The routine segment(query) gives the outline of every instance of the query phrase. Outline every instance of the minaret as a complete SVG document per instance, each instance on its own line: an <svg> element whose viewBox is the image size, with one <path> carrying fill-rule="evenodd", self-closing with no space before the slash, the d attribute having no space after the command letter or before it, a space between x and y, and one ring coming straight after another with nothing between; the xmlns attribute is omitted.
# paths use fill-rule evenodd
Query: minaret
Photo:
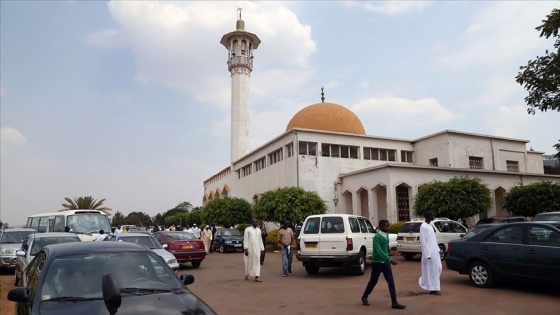
<svg viewBox="0 0 560 315"><path fill-rule="evenodd" d="M238 8L239 16L236 25L236 30L223 36L220 43L228 49L228 70L230 71L232 80L231 91L231 162L236 161L247 153L249 137L249 117L248 110L249 80L253 67L253 49L257 49L261 42L257 35L244 31L244 22L241 18L241 8Z"/></svg>

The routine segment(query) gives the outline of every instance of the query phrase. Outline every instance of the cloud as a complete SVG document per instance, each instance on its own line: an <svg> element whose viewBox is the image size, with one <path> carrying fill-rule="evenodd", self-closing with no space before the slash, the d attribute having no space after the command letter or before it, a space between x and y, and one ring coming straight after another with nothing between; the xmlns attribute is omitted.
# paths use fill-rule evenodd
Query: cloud
<svg viewBox="0 0 560 315"><path fill-rule="evenodd" d="M126 47L126 39L124 35L120 30L114 29L102 29L104 30L99 30L89 34L85 38L86 42L93 46L108 49Z"/></svg>
<svg viewBox="0 0 560 315"><path fill-rule="evenodd" d="M411 136L416 136L417 134L414 129L418 130L419 128L436 125L441 125L445 126L456 117L454 114L445 108L434 98L428 98L417 100L412 100L390 97L383 98L370 98L355 104L349 108L360 118L366 130L366 134L393 134L404 129L408 129L412 131Z"/></svg>
<svg viewBox="0 0 560 315"><path fill-rule="evenodd" d="M0 98L2 98L6 96L7 95L6 92L7 94L6 90L2 84L0 84Z"/></svg>
<svg viewBox="0 0 560 315"><path fill-rule="evenodd" d="M431 5L433 1L376 1L372 2L352 1L346 1L342 3L350 8L356 7L368 11L390 15L395 15L400 14L414 10L420 10Z"/></svg>
<svg viewBox="0 0 560 315"><path fill-rule="evenodd" d="M27 143L27 139L16 129L11 127L4 127L0 129L0 139L1 155L6 155L9 148L13 145L23 145Z"/></svg>
<svg viewBox="0 0 560 315"><path fill-rule="evenodd" d="M137 66L137 72L134 79L141 84L159 84L185 92L197 100L211 104L225 111L230 107L230 77L226 66L227 50L218 41L225 34L234 30L236 19L235 14L237 7L243 7L243 17L250 16L245 28L249 32L256 34L261 39L262 43L255 52L254 66L259 80L251 82L258 94L272 97L281 93L289 93L288 89L297 90L299 83L295 78L309 78L309 58L316 50L316 43L311 38L311 28L299 22L296 15L280 3L272 2L255 3L249 2L157 2L114 1L108 4L109 9L128 41ZM278 91L278 86L282 86L282 91Z"/></svg>

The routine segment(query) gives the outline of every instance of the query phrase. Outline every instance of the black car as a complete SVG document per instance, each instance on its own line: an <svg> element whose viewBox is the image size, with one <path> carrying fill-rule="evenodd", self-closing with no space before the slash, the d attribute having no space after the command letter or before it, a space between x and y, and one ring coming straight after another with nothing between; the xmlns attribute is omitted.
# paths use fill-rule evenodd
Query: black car
<svg viewBox="0 0 560 315"><path fill-rule="evenodd" d="M491 287L495 282L504 281L518 281L531 282L556 286L560 285L560 222L536 222L531 221L497 225L487 230L466 239L450 241L448 246L449 250L446 262L448 269L469 275L471 282L478 287Z"/></svg>
<svg viewBox="0 0 560 315"><path fill-rule="evenodd" d="M495 217L484 218L479 220L476 224L476 225L492 223L507 223L518 222L527 221L527 218L522 216L493 216Z"/></svg>
<svg viewBox="0 0 560 315"><path fill-rule="evenodd" d="M467 232L462 238L463 239L467 239L475 235L492 228L499 225L501 225L504 223L486 223L482 224L476 225Z"/></svg>
<svg viewBox="0 0 560 315"><path fill-rule="evenodd" d="M243 251L243 236L238 230L234 229L217 229L212 244L214 250L218 250L223 253L230 251L236 251L238 250Z"/></svg>
<svg viewBox="0 0 560 315"><path fill-rule="evenodd" d="M179 278L160 256L140 245L124 242L80 242L45 246L33 259L26 270L28 282L25 287L14 288L8 292L8 299L16 302L17 314L67 315L84 314L117 314L121 315L134 314L216 314L210 307L187 289L186 285L194 282L193 275L184 275Z"/></svg>
<svg viewBox="0 0 560 315"><path fill-rule="evenodd" d="M533 217L533 221L560 221L560 211L554 211L552 212L546 212L540 213Z"/></svg>

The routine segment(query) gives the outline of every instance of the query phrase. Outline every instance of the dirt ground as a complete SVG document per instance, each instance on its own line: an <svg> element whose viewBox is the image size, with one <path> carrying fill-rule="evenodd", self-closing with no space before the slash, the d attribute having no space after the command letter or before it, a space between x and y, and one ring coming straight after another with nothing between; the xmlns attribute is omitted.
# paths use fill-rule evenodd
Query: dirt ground
<svg viewBox="0 0 560 315"><path fill-rule="evenodd" d="M399 256L393 257L400 263L393 268L399 302L408 306L405 311L392 310L386 283L382 276L369 299L371 306L363 306L360 301L360 297L367 283L371 270L368 264L365 276L353 276L349 269L322 268L317 275L309 276L294 256L293 271L287 278L282 277L280 262L280 253L266 253L266 259L261 271L262 283L244 280L243 253L214 253L207 256L200 268L184 267L180 273L192 273L195 277L195 283L189 286L190 290L204 300L219 314L245 314L264 313L268 315L309 314L317 314L328 315L369 313L382 314L394 314L398 312L405 312L409 314L496 315L518 315L533 314L546 315L559 314L560 304L560 288L508 284L489 289L479 289L470 284L468 277L449 270L444 266L441 278L442 296L427 295L418 285L418 278L420 274L420 260L406 261ZM14 305L6 300L7 291L13 286L13 274L2 274L0 278L2 286L0 315L13 315Z"/></svg>
<svg viewBox="0 0 560 315"><path fill-rule="evenodd" d="M0 275L0 315L15 315L15 306L13 302L8 301L7 296L8 291L13 287L13 283L14 277L12 273L8 272L2 272Z"/></svg>

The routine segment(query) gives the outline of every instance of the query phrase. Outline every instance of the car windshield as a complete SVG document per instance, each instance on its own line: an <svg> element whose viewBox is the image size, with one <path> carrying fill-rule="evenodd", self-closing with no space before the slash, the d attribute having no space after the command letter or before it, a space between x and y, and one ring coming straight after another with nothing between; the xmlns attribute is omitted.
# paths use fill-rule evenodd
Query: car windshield
<svg viewBox="0 0 560 315"><path fill-rule="evenodd" d="M556 213L541 213L536 215L533 219L533 221L560 221L560 213Z"/></svg>
<svg viewBox="0 0 560 315"><path fill-rule="evenodd" d="M473 236L491 228L495 226L496 225L488 224L482 224L480 225L476 225L463 236L463 239L467 239L473 237Z"/></svg>
<svg viewBox="0 0 560 315"><path fill-rule="evenodd" d="M166 233L166 235L169 240L192 240L197 239L193 234L186 232L170 232Z"/></svg>
<svg viewBox="0 0 560 315"><path fill-rule="evenodd" d="M30 253L30 255L35 255L44 247L48 245L55 244L74 242L79 242L80 240L77 236L73 237L69 236L67 237L49 237L37 238L33 243Z"/></svg>
<svg viewBox="0 0 560 315"><path fill-rule="evenodd" d="M148 235L144 236L121 236L117 239L120 241L128 242L137 244L142 245L150 249L161 249L163 248L159 242L155 241L155 239L151 236Z"/></svg>
<svg viewBox="0 0 560 315"><path fill-rule="evenodd" d="M26 237L34 231L4 231L4 232L1 236L0 243L7 244L14 244L23 243Z"/></svg>
<svg viewBox="0 0 560 315"><path fill-rule="evenodd" d="M108 219L107 215L96 213L78 213L80 214L69 215L67 218L67 224L72 232L81 233L98 233L101 229L105 232L111 231L109 219Z"/></svg>
<svg viewBox="0 0 560 315"><path fill-rule="evenodd" d="M229 229L231 230L224 230L223 233L224 236L241 236L241 235L239 231L234 229Z"/></svg>
<svg viewBox="0 0 560 315"><path fill-rule="evenodd" d="M146 251L138 252L126 252L119 252L87 254L57 257L48 265L41 290L41 301L54 301L67 300L77 302L86 299L103 299L102 286L102 276L108 273L111 275L124 298L128 295L149 294L155 294L163 292L175 292L183 290L183 286L172 270L159 259L155 253Z"/></svg>
<svg viewBox="0 0 560 315"><path fill-rule="evenodd" d="M419 233L420 231L420 227L422 224L422 222L408 222L410 223L405 223L401 228L399 232L400 233Z"/></svg>

